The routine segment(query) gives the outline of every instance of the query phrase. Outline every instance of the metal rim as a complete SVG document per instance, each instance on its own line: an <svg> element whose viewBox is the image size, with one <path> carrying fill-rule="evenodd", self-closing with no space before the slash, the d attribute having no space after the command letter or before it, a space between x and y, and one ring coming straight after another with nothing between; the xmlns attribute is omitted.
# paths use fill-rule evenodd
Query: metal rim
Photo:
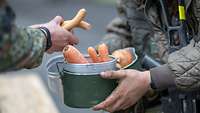
<svg viewBox="0 0 200 113"><path fill-rule="evenodd" d="M111 55L108 56L114 59L113 60L106 62L96 63L92 63L82 64L78 64L68 63L65 61L64 60L64 64L67 64L76 66L77 64L77 66L80 65L78 66L84 65L82 66L91 65L96 65L100 64L98 65L103 64L108 64L114 62L116 62L117 59L113 56ZM85 57L89 57L89 55L84 55Z"/></svg>
<svg viewBox="0 0 200 113"><path fill-rule="evenodd" d="M50 69L53 65L57 64L55 63L59 61L56 61L60 58L63 58L63 55L57 55L57 56L50 58L51 59L47 62L45 66L46 66L48 75L49 76L53 78L60 78L61 74L60 76L59 69L58 72L54 72L50 71Z"/></svg>

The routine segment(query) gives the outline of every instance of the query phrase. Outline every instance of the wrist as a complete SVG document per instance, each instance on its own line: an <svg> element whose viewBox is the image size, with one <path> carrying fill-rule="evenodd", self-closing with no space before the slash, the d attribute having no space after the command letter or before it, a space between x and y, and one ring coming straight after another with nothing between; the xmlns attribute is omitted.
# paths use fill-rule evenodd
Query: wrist
<svg viewBox="0 0 200 113"><path fill-rule="evenodd" d="M51 48L52 45L51 36L49 29L45 27L40 27L37 29L39 29L44 33L46 40L46 46L45 51L46 51L50 48Z"/></svg>
<svg viewBox="0 0 200 113"><path fill-rule="evenodd" d="M151 78L150 71L144 71L143 73L142 71L142 76L143 76L146 82L145 82L149 87L150 89L151 85L151 81L152 83Z"/></svg>

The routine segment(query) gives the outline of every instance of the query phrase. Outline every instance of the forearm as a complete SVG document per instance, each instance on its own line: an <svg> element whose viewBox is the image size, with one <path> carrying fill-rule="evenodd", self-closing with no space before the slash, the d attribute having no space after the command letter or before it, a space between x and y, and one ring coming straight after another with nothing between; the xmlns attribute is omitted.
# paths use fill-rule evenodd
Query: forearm
<svg viewBox="0 0 200 113"><path fill-rule="evenodd" d="M31 45L30 51L24 52L24 54L27 54L26 60L25 58L19 67L32 68L39 66L41 64L44 52L45 52L46 46L46 38L44 34L41 30L37 29L27 28L26 27L23 31L28 34L28 38L31 39L26 43L31 43L32 47Z"/></svg>
<svg viewBox="0 0 200 113"><path fill-rule="evenodd" d="M194 42L194 40L192 40L189 45L169 55L168 62L169 67L172 71L174 74L175 82L178 88L184 89L187 90L199 89L200 87L200 42Z"/></svg>
<svg viewBox="0 0 200 113"><path fill-rule="evenodd" d="M8 34L8 38L7 41L5 36L1 39L6 40L7 43L3 43L1 44L3 51L2 50L0 61L2 65L0 66L0 70L10 70L24 68L30 68L38 66L41 62L42 57L45 49L46 44L46 40L43 33L38 29L31 29L27 28L23 29L16 29L16 32L12 32L11 34ZM9 47L6 46L10 45L9 46Z"/></svg>
<svg viewBox="0 0 200 113"><path fill-rule="evenodd" d="M151 81L154 85L153 87L157 90L162 90L166 89L170 87L176 87L175 82L175 80L173 76L174 74L169 68L167 64L164 65L150 69Z"/></svg>
<svg viewBox="0 0 200 113"><path fill-rule="evenodd" d="M7 6L1 7L1 11L0 18L1 18L0 23L0 29L1 33L0 35L1 39L0 44L0 71L13 70L13 69L26 68L31 68L39 65L41 62L42 57L45 49L46 43L46 39L44 34L39 29L25 28L24 29L18 28L14 25L14 18L15 20L14 14L10 8L6 5Z"/></svg>
<svg viewBox="0 0 200 113"><path fill-rule="evenodd" d="M175 84L177 88L184 90L192 90L199 89L200 87L200 42L196 43L193 42L195 41L191 41L191 43L187 46L169 55L168 62L168 63L163 66L154 68L150 70L151 72L152 79L155 84L157 89L163 89L167 88L171 86L175 86Z"/></svg>

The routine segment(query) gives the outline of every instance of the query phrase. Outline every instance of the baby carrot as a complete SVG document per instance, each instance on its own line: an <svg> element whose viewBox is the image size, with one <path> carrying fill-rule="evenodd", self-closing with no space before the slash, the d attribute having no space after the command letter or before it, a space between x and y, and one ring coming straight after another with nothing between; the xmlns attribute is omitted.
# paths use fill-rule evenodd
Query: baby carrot
<svg viewBox="0 0 200 113"><path fill-rule="evenodd" d="M63 50L63 54L66 62L67 60L68 63L72 63L81 64L88 63L87 59L84 57L84 55L79 52L79 50L74 47L70 45L67 45Z"/></svg>
<svg viewBox="0 0 200 113"><path fill-rule="evenodd" d="M88 49L88 53L90 57L94 63L98 63L99 62L99 58L96 51L93 47L89 47Z"/></svg>

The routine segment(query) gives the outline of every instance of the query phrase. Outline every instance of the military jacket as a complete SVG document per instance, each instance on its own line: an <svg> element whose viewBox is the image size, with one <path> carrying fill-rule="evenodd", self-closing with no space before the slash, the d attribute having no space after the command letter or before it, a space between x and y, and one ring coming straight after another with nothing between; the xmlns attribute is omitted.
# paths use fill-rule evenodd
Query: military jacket
<svg viewBox="0 0 200 113"><path fill-rule="evenodd" d="M32 68L37 66L41 63L42 57L44 53L46 45L46 40L45 36L41 30L27 27L23 28L20 28L15 25L15 15L13 11L4 0L1 0L0 3L0 71L15 70L15 69L26 68Z"/></svg>
<svg viewBox="0 0 200 113"><path fill-rule="evenodd" d="M149 54L161 62L166 64L162 66L152 70L151 74L155 77L157 77L152 74L157 74L157 76L163 76L167 75L168 76L172 76L177 87L181 89L188 90L196 89L200 88L200 41L199 43L200 36L199 25L200 19L199 21L200 13L200 0L186 0L187 18L187 27L192 38L191 42L187 46L182 48L179 50L169 54L169 42L165 35L163 31L158 28L163 26L162 25L161 21L163 18L160 12L160 7L155 0L117 0L117 7L119 16L112 20L110 24L107 27L107 33L101 42L108 44L111 52L118 49L122 48L131 47L135 47L138 55L141 56L144 51ZM173 10L177 10L177 5L176 0L165 0L168 1L168 7L170 14L173 14ZM159 88L163 88L168 86L163 84L166 80L156 80L156 83ZM163 78L159 77L157 78Z"/></svg>

